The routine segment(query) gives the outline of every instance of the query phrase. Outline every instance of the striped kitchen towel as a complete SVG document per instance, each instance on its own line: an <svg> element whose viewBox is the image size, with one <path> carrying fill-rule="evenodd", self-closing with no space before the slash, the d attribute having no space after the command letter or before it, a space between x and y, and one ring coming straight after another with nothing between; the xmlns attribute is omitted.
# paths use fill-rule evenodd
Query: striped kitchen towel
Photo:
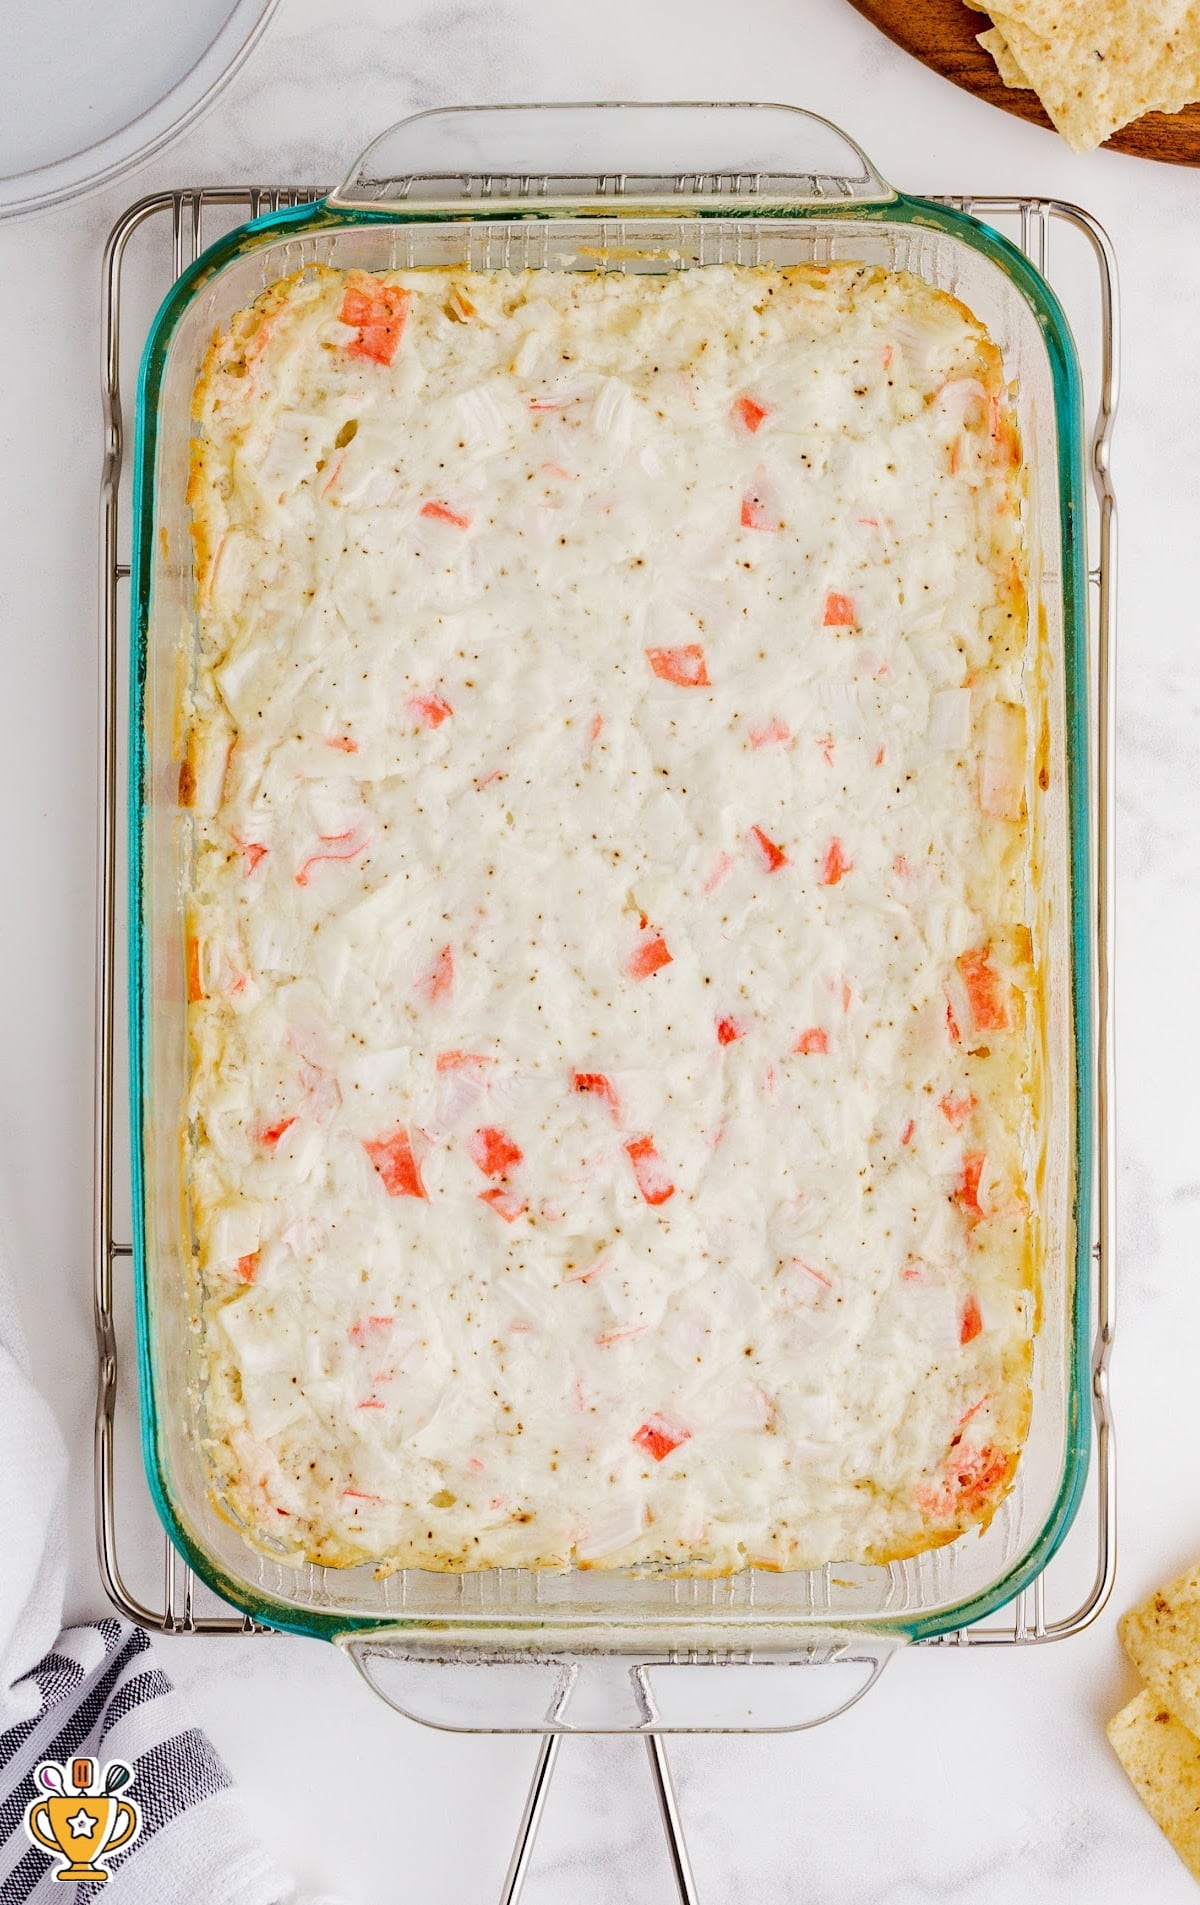
<svg viewBox="0 0 1200 1905"><path fill-rule="evenodd" d="M110 1617L61 1631L66 1565L64 1491L68 1464L57 1425L32 1382L4 1264L0 1258L0 1526L6 1533L0 1570L0 1905L63 1905L67 1887L55 1881L55 1861L28 1838L24 1815L38 1793L33 1774L43 1762L125 1762L134 1776L121 1795L137 1805L141 1821L139 1835L101 1861L113 1875L107 1883L73 1882L69 1899L84 1905L302 1905L295 1888L253 1836L225 1766L158 1665L145 1632ZM337 1905L335 1900L308 1900L303 1905Z"/></svg>

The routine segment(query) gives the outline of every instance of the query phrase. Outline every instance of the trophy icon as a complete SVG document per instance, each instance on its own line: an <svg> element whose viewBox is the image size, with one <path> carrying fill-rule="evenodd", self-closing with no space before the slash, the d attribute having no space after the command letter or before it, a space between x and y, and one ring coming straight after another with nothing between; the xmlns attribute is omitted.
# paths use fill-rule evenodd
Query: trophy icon
<svg viewBox="0 0 1200 1905"><path fill-rule="evenodd" d="M31 1838L65 1863L54 1875L57 1880L106 1882L111 1874L97 1863L102 1855L129 1843L141 1824L137 1806L114 1795L134 1778L130 1767L122 1762L112 1761L106 1768L102 1787L97 1785L97 1763L88 1757L72 1760L69 1770L53 1761L38 1766L34 1780L50 1797L37 1798L26 1812L26 1826Z"/></svg>

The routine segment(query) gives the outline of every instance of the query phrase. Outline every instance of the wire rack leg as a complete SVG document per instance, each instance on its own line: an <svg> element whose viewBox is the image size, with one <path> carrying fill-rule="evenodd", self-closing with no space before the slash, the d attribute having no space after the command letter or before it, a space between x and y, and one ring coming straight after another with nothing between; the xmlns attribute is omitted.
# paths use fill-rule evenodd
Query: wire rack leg
<svg viewBox="0 0 1200 1905"><path fill-rule="evenodd" d="M530 1786L500 1898L500 1905L517 1905L528 1873L533 1847L562 1738L561 1734L546 1734L541 1741Z"/></svg>
<svg viewBox="0 0 1200 1905"><path fill-rule="evenodd" d="M518 1905L528 1873L534 1845L562 1737L559 1733L543 1736L500 1898L500 1905ZM663 1739L658 1734L646 1734L645 1741L658 1806L670 1857L672 1875L680 1905L699 1905L696 1889Z"/></svg>
<svg viewBox="0 0 1200 1905"><path fill-rule="evenodd" d="M659 1809L671 1861L672 1875L681 1905L697 1905L697 1894L676 1797L667 1759L664 1739L659 1734L647 1734L645 1740Z"/></svg>

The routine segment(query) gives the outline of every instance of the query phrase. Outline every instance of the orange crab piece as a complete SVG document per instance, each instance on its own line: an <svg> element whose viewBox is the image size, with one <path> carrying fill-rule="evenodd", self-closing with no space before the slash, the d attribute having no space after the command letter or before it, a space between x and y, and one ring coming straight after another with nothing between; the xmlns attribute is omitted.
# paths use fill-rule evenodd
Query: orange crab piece
<svg viewBox="0 0 1200 1905"><path fill-rule="evenodd" d="M352 273L347 283L339 315L341 322L354 328L357 335L344 347L347 356L364 358L383 365L391 364L403 332L411 296L403 287L385 283L367 273Z"/></svg>
<svg viewBox="0 0 1200 1905"><path fill-rule="evenodd" d="M986 1214L980 1199L980 1192L983 1174L986 1164L986 1156L982 1153L968 1153L964 1158L961 1175L953 1193L954 1200L965 1213L971 1225L981 1220Z"/></svg>
<svg viewBox="0 0 1200 1905"><path fill-rule="evenodd" d="M427 1194L422 1182L407 1128L400 1127L379 1140L364 1142L364 1148L390 1197L406 1196L426 1200Z"/></svg>
<svg viewBox="0 0 1200 1905"><path fill-rule="evenodd" d="M958 957L956 965L962 980L971 1014L973 1029L979 1032L1004 1030L1010 1027L1010 1019L1004 979L990 963L990 948L968 950Z"/></svg>
<svg viewBox="0 0 1200 1905"><path fill-rule="evenodd" d="M740 425L750 434L755 434L769 414L769 408L747 395L737 397L732 407L733 413Z"/></svg>
<svg viewBox="0 0 1200 1905"><path fill-rule="evenodd" d="M690 643L671 647L649 647L644 652L655 676L679 686L694 687L711 685L703 647L699 644Z"/></svg>
<svg viewBox="0 0 1200 1905"><path fill-rule="evenodd" d="M503 1177L524 1158L522 1150L509 1135L497 1127L485 1126L475 1131L467 1145L473 1160L486 1177Z"/></svg>
<svg viewBox="0 0 1200 1905"><path fill-rule="evenodd" d="M753 825L750 829L750 836L760 857L769 873L775 873L788 863L788 856L785 850L772 841L760 827Z"/></svg>
<svg viewBox="0 0 1200 1905"><path fill-rule="evenodd" d="M828 627L851 627L857 625L857 614L852 598L843 593L831 591L826 594L823 612L823 626Z"/></svg>
<svg viewBox="0 0 1200 1905"><path fill-rule="evenodd" d="M635 980L644 980L672 962L672 955L662 934L654 929L648 928L643 931L641 939L625 961L625 972Z"/></svg>
<svg viewBox="0 0 1200 1905"><path fill-rule="evenodd" d="M822 885L833 886L839 883L853 868L853 863L847 858L841 840L835 837L829 842L823 857L820 877Z"/></svg>
<svg viewBox="0 0 1200 1905"><path fill-rule="evenodd" d="M573 1089L576 1093L591 1094L599 1097L605 1101L614 1119L618 1120L620 1116L620 1109L616 1091L607 1075L597 1072L584 1072L576 1071L573 1075Z"/></svg>
<svg viewBox="0 0 1200 1905"><path fill-rule="evenodd" d="M644 1135L628 1142L624 1147L632 1163L639 1193L648 1205L657 1206L664 1204L675 1194L675 1186L670 1179L665 1166L657 1151L652 1138Z"/></svg>
<svg viewBox="0 0 1200 1905"><path fill-rule="evenodd" d="M650 1455L655 1462L660 1463L676 1449L690 1439L690 1430L673 1424L661 1415L653 1415L640 1425L632 1437L632 1441Z"/></svg>
<svg viewBox="0 0 1200 1905"><path fill-rule="evenodd" d="M462 530L468 529L471 525L471 518L465 514L455 510L445 501L438 499L432 499L423 503L419 512L422 517L444 523Z"/></svg>
<svg viewBox="0 0 1200 1905"><path fill-rule="evenodd" d="M983 1327L983 1319L977 1298L972 1294L966 1300L962 1313L960 1329L960 1344L965 1346L981 1334Z"/></svg>

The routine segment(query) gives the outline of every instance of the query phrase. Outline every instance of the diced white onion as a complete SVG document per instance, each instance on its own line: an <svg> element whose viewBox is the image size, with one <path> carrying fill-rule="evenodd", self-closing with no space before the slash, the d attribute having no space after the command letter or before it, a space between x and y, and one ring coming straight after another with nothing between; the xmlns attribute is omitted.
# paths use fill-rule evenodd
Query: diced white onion
<svg viewBox="0 0 1200 1905"><path fill-rule="evenodd" d="M480 1069L473 1067L458 1067L438 1075L435 1115L435 1122L439 1128L448 1129L456 1125L465 1114L475 1108L485 1087L485 1082Z"/></svg>
<svg viewBox="0 0 1200 1905"><path fill-rule="evenodd" d="M247 1374L243 1381L243 1399L250 1425L256 1437L264 1441L282 1432L298 1420L312 1417L312 1408L301 1388L286 1375L272 1372L261 1375Z"/></svg>
<svg viewBox="0 0 1200 1905"><path fill-rule="evenodd" d="M333 432L329 419L293 411L280 414L259 467L258 475L268 490L281 496L293 490L305 476L314 474L317 461L326 453Z"/></svg>
<svg viewBox="0 0 1200 1905"><path fill-rule="evenodd" d="M594 404L593 421L598 432L619 442L628 442L634 418L634 403L631 390L625 382L617 378L607 378L601 387Z"/></svg>
<svg viewBox="0 0 1200 1905"><path fill-rule="evenodd" d="M215 609L232 617L238 613L244 599L256 553L262 546L259 538L249 530L234 527L223 537L217 550L211 577L211 597Z"/></svg>
<svg viewBox="0 0 1200 1905"><path fill-rule="evenodd" d="M256 1205L245 1199L219 1206L212 1212L208 1223L207 1254L211 1262L230 1268L241 1259L252 1254L259 1248L262 1228L260 1210Z"/></svg>
<svg viewBox="0 0 1200 1905"><path fill-rule="evenodd" d="M948 380L937 395L936 403L947 418L962 426L974 409L976 415L982 414L979 407L986 404L987 398L983 386L974 378L956 377Z"/></svg>
<svg viewBox="0 0 1200 1905"><path fill-rule="evenodd" d="M194 785L191 806L198 815L207 816L215 815L220 805L225 776L235 737L234 726L220 709L214 709L205 724L194 731L194 750L193 761Z"/></svg>
<svg viewBox="0 0 1200 1905"><path fill-rule="evenodd" d="M413 1064L411 1050L405 1046L378 1050L350 1050L340 1059L339 1068L349 1096L381 1103L396 1094L403 1094L410 1084ZM463 1077L469 1074L457 1072L442 1077Z"/></svg>
<svg viewBox="0 0 1200 1905"><path fill-rule="evenodd" d="M476 386L459 394L457 402L465 434L472 443L483 446L501 443L506 433L505 417L495 396L486 386Z"/></svg>
<svg viewBox="0 0 1200 1905"><path fill-rule="evenodd" d="M932 697L928 735L930 747L938 751L961 751L969 744L971 729L971 695L968 687L940 690Z"/></svg>
<svg viewBox="0 0 1200 1905"><path fill-rule="evenodd" d="M996 699L985 710L982 723L983 746L980 768L979 801L982 811L991 817L1012 820L1020 819L1022 809L1026 744L1026 721L1024 709Z"/></svg>
<svg viewBox="0 0 1200 1905"><path fill-rule="evenodd" d="M596 1559L608 1554L619 1552L637 1539L645 1525L645 1507L641 1499L631 1493L614 1493L614 1498L593 1516L576 1537L575 1547L578 1557L583 1560Z"/></svg>
<svg viewBox="0 0 1200 1905"><path fill-rule="evenodd" d="M773 1405L765 1393L755 1385L746 1385L734 1390L722 1412L723 1426L732 1431L752 1431L764 1429L772 1419Z"/></svg>

